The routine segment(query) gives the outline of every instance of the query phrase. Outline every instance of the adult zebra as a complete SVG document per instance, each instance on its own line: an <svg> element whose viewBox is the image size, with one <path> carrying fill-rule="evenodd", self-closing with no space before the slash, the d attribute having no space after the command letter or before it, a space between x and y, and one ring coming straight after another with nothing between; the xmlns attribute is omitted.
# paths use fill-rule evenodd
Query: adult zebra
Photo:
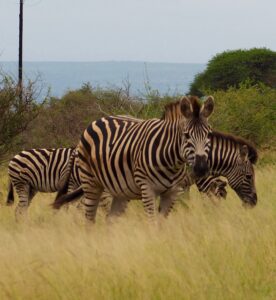
<svg viewBox="0 0 276 300"><path fill-rule="evenodd" d="M163 117L159 119L152 119L139 122L134 122L130 120L121 120L115 117L108 117L92 122L82 135L78 148L78 163L80 167L80 175L82 187L85 197L85 210L87 219L94 221L100 198L104 190L108 191L114 199L129 200L134 198L142 199L145 211L149 218L153 218L156 210L154 198L160 194L160 212L165 215L176 199L176 189L186 172L186 164L191 165L196 176L204 176L208 171L207 159L210 148L209 134L211 130L207 120L214 108L214 102L212 97L208 97L201 107L197 97L183 97L182 100L166 105ZM57 198L53 206L58 209L62 198ZM72 193L72 198L78 194Z"/></svg>
<svg viewBox="0 0 276 300"><path fill-rule="evenodd" d="M17 217L26 211L32 199L38 191L43 192L56 192L63 186L63 182L68 178L68 164L71 157L75 155L76 151L75 148L58 148L56 149L34 149L21 151L11 159L8 169L9 177L9 187L7 199L7 205L12 205L14 202L14 194L13 190L15 189L19 197L19 202L15 212ZM77 189L80 184L79 172L78 172L77 165L70 174L68 185L68 189L69 191Z"/></svg>

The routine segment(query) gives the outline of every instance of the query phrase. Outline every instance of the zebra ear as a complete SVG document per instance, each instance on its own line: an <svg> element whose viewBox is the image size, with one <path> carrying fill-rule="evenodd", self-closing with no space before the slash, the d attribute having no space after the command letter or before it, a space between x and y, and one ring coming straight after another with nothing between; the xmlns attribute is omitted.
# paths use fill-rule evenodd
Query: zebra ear
<svg viewBox="0 0 276 300"><path fill-rule="evenodd" d="M200 116L207 119L212 113L214 109L214 98L212 96L208 96L206 100L204 102L200 110Z"/></svg>
<svg viewBox="0 0 276 300"><path fill-rule="evenodd" d="M192 105L189 99L185 96L181 99L180 103L181 111L185 118L188 119L192 118L193 114L193 110Z"/></svg>
<svg viewBox="0 0 276 300"><path fill-rule="evenodd" d="M244 146L241 146L240 150L240 154L243 161L245 161L248 157L249 150L248 149L247 145L242 145Z"/></svg>

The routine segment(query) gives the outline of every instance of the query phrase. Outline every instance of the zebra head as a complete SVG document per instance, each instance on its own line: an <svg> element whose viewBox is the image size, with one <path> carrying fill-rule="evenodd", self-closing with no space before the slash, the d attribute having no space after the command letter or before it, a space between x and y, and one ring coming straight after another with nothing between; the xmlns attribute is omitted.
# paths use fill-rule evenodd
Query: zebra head
<svg viewBox="0 0 276 300"><path fill-rule="evenodd" d="M255 206L257 203L257 197L255 185L255 177L253 165L257 159L257 155L255 152L253 157L249 155L249 150L247 145L242 145L239 150L239 154L236 163L236 167L228 179L229 184L235 191L240 198L246 206Z"/></svg>
<svg viewBox="0 0 276 300"><path fill-rule="evenodd" d="M208 161L208 157L210 149L210 138L211 128L208 123L208 117L212 114L214 107L214 100L212 96L209 96L205 101L201 107L197 97L186 97L182 98L181 103L181 110L183 115L185 119L185 124L182 131L182 153L184 154L184 158L187 162L189 166L191 166L196 177L202 177L206 175L209 170Z"/></svg>

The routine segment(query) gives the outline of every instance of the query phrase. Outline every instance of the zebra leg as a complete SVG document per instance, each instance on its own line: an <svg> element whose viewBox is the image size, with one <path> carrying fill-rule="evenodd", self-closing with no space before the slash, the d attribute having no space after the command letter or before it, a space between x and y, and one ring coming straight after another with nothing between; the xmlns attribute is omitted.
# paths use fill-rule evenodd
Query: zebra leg
<svg viewBox="0 0 276 300"><path fill-rule="evenodd" d="M179 192L178 188L173 188L175 189L171 189L161 194L160 197L159 213L165 217L167 217L172 209L174 205L177 198L178 192Z"/></svg>
<svg viewBox="0 0 276 300"><path fill-rule="evenodd" d="M102 194L99 205L100 207L104 212L107 218L108 216L109 218L109 214L111 211L112 204L113 200L113 196L109 193L105 191Z"/></svg>
<svg viewBox="0 0 276 300"><path fill-rule="evenodd" d="M104 189L94 182L89 182L89 184L87 183L83 183L82 188L84 192L84 197L85 213L86 219L90 221L95 222L95 219L99 202L100 202L100 198L102 194L103 190Z"/></svg>
<svg viewBox="0 0 276 300"><path fill-rule="evenodd" d="M148 218L151 222L155 220L156 216L156 208L155 199L156 195L152 188L146 183L145 183L141 185L142 199L144 209L146 214Z"/></svg>
<svg viewBox="0 0 276 300"><path fill-rule="evenodd" d="M123 214L125 211L127 207L127 203L128 203L126 199L123 199L114 197L111 206L110 211L108 215L108 218L115 217L117 217Z"/></svg>
<svg viewBox="0 0 276 300"><path fill-rule="evenodd" d="M29 205L30 193L31 189L29 185L27 184L17 184L15 187L17 193L19 198L19 202L15 210L15 212L16 220L18 221L23 217L25 217L27 213L27 209Z"/></svg>
<svg viewBox="0 0 276 300"><path fill-rule="evenodd" d="M30 205L32 200L37 193L37 190L34 189L30 187L29 194L29 198L28 207Z"/></svg>

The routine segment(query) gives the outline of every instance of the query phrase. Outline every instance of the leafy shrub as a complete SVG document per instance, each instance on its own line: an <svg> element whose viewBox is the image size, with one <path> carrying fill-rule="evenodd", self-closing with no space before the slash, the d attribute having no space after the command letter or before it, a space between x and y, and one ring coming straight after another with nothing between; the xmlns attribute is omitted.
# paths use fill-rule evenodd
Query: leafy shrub
<svg viewBox="0 0 276 300"><path fill-rule="evenodd" d="M36 85L35 82L29 81L23 89L21 93L16 81L10 76L6 74L0 74L0 146L0 160L4 159L7 153L14 147L17 140L18 135L25 131L29 123L38 115L41 105L36 103L35 99L37 95Z"/></svg>
<svg viewBox="0 0 276 300"><path fill-rule="evenodd" d="M48 102L44 104L42 112L30 125L28 131L21 136L22 142L24 148L51 147L67 147L76 145L82 133L91 121L95 120L108 115L128 114L138 117L142 104L138 101L134 101L129 95L126 90L118 89L111 89L107 90L97 89L93 90L89 84L84 84L81 89L73 91L68 91L61 99L57 98L50 98Z"/></svg>
<svg viewBox="0 0 276 300"><path fill-rule="evenodd" d="M226 91L219 91L211 93L215 99L215 111L212 115L210 121L214 128L227 132L241 136L250 140L259 146L276 145L276 90L261 84L249 87L245 84L242 84L239 89L231 88Z"/></svg>
<svg viewBox="0 0 276 300"><path fill-rule="evenodd" d="M84 85L81 89L67 92L61 99L56 98L52 98L43 106L42 113L29 125L28 129L22 136L22 144L21 148L48 147L64 147L76 145L79 140L81 134L90 122L103 116L123 114L130 115L140 118L146 119L150 118L161 117L166 104L179 98L180 97L161 96L156 92L146 95L145 99L134 98L130 97L128 91L123 89L112 89L106 90L98 89L94 90L88 85ZM276 145L276 90L260 84L253 86L249 86L244 84L237 88L231 88L226 91L207 92L215 98L215 112L211 117L210 122L214 128L241 136L250 140L259 146L265 147L267 146Z"/></svg>
<svg viewBox="0 0 276 300"><path fill-rule="evenodd" d="M249 50L244 50L226 51L217 55L210 60L205 71L197 75L190 87L190 94L202 96L206 90L226 90L230 87L238 87L241 82L249 81L252 85L261 82L270 87L276 88L276 52L263 48L258 49L254 48Z"/></svg>

